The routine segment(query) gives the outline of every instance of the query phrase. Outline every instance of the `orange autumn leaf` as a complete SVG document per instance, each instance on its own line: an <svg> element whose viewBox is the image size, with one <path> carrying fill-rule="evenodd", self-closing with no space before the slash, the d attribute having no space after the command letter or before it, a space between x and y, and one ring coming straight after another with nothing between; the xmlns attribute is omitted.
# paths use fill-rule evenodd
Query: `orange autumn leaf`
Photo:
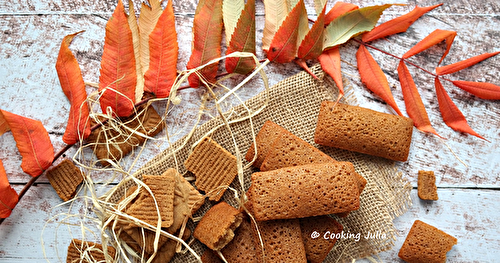
<svg viewBox="0 0 500 263"><path fill-rule="evenodd" d="M453 84L458 87L480 98L488 100L500 100L500 86L492 84L493 83L478 82L464 81L452 81Z"/></svg>
<svg viewBox="0 0 500 263"><path fill-rule="evenodd" d="M230 54L238 51L247 52L255 54L256 50L255 43L255 0L248 0L243 9L238 20L235 28L228 45L226 54ZM254 59L250 57L241 58L237 57L228 57L225 62L225 66L228 73L233 73L246 74L252 71L256 65Z"/></svg>
<svg viewBox="0 0 500 263"><path fill-rule="evenodd" d="M417 89L413 79L410 73L403 60L401 60L397 69L407 112L409 116L414 122L415 127L424 132L429 132L441 137L434 129L431 124L419 93Z"/></svg>
<svg viewBox="0 0 500 263"><path fill-rule="evenodd" d="M110 107L114 113L121 117L130 115L133 110L135 99L135 90L137 82L136 69L136 65L132 35L122 1L120 0L112 16L108 21L106 25L106 32L100 71L99 84L99 89L102 93L100 100L101 109L106 114L107 108Z"/></svg>
<svg viewBox="0 0 500 263"><path fill-rule="evenodd" d="M318 58L321 54L323 50L324 34L324 26L325 12L326 4L313 25L300 44L298 51L297 57L301 59L314 59Z"/></svg>
<svg viewBox="0 0 500 263"><path fill-rule="evenodd" d="M399 33L404 32L419 18L426 13L444 4L437 4L437 5L426 7L420 7L416 6L411 12L388 21L376 27L372 30L363 35L362 41L367 42L386 37L395 34Z"/></svg>
<svg viewBox="0 0 500 263"><path fill-rule="evenodd" d="M292 61L296 56L297 52L297 48L298 34L300 18L304 5L303 0L300 0L294 8L290 12L287 16L274 36L268 51L267 56L270 61L274 61L280 63L287 63Z"/></svg>
<svg viewBox="0 0 500 263"><path fill-rule="evenodd" d="M361 45L356 53L357 63L358 68L362 82L367 86L367 88L377 95L396 111L397 114L403 116L396 103L393 96L387 79L382 70L364 45Z"/></svg>
<svg viewBox="0 0 500 263"><path fill-rule="evenodd" d="M487 53L482 54L474 57L454 63L449 65L436 68L436 73L441 76L442 75L451 74L474 65L482 61L487 59L500 53L500 50L499 52Z"/></svg>
<svg viewBox="0 0 500 263"><path fill-rule="evenodd" d="M314 78L317 80L319 80L319 79L312 71L307 64L305 60L298 58L297 58L293 60L295 63L301 67Z"/></svg>
<svg viewBox="0 0 500 263"><path fill-rule="evenodd" d="M324 51L318 58L319 61L323 70L333 79L337 86L339 90L339 95L337 101L344 95L344 90L341 72L341 60L339 48L338 46Z"/></svg>
<svg viewBox="0 0 500 263"><path fill-rule="evenodd" d="M153 93L158 98L165 98L169 96L171 88L175 82L177 74L177 65L178 51L177 34L175 28L175 19L173 10L172 1L170 0L165 8L149 38L150 58L148 71L144 74L145 87L145 91Z"/></svg>
<svg viewBox="0 0 500 263"><path fill-rule="evenodd" d="M39 121L17 115L4 110L0 110L0 120L1 130L5 131L10 130L16 142L16 145L22 157L21 167L24 172L34 177L38 176L44 172L51 165L54 158L54 150L48 134L42 123ZM0 133L1 136L4 133Z"/></svg>
<svg viewBox="0 0 500 263"><path fill-rule="evenodd" d="M86 100L87 96L84 82L79 65L75 57L69 48L69 46L75 36L83 31L65 36L61 44L56 64L56 69L61 86L64 93L69 100L71 105L66 129L62 139L67 144L71 145L76 143L81 139L87 138L90 134L89 108Z"/></svg>
<svg viewBox="0 0 500 263"><path fill-rule="evenodd" d="M9 217L13 209L16 205L18 201L18 195L16 191L12 188L8 180L2 161L0 159L0 218L5 218Z"/></svg>
<svg viewBox="0 0 500 263"><path fill-rule="evenodd" d="M221 53L222 27L223 27L222 10L222 0L200 0L194 17L193 28L193 32L192 53L186 67L189 69L193 69L205 64L214 59L220 57ZM196 72L201 75L206 82L214 84L218 68L218 63L213 63ZM198 87L203 84L199 76L196 74L191 74L188 79L190 86L194 88Z"/></svg>
<svg viewBox="0 0 500 263"><path fill-rule="evenodd" d="M456 31L451 31L438 29L434 31L414 46L402 56L406 59L427 49L445 40L446 42L446 49L438 64L440 64L449 52L452 44L456 35Z"/></svg>
<svg viewBox="0 0 500 263"><path fill-rule="evenodd" d="M435 83L436 95L438 100L439 108L444 122L451 128L456 131L467 133L475 136L482 139L486 140L486 139L474 131L468 124L464 116L449 96L441 83L438 77L435 77Z"/></svg>
<svg viewBox="0 0 500 263"><path fill-rule="evenodd" d="M325 18L325 25L329 24L338 17L344 14L360 8L356 5L351 3L340 2L340 1L335 3L335 4L326 15Z"/></svg>

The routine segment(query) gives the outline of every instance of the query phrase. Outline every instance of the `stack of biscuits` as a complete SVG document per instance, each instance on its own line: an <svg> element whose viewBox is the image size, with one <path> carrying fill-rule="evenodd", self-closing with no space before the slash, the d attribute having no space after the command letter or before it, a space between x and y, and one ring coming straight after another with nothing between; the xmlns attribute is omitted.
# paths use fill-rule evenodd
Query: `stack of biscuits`
<svg viewBox="0 0 500 263"><path fill-rule="evenodd" d="M186 240L191 234L189 229L182 229L181 227L193 213L197 211L204 202L204 196L197 191L185 178L178 173L176 169L170 168L161 175L143 175L142 179L143 185L137 185L128 188L126 193L118 204L130 197L132 199L123 210L126 214L142 221L155 227L159 225L160 229L174 235L179 236ZM162 234L157 237L157 233L145 227L140 226L124 217L120 217L110 224L111 231L117 234L122 242L122 245L128 247L139 256L144 255L148 259L154 255L152 262L167 262L171 260L175 254L177 243L176 241L167 237Z"/></svg>

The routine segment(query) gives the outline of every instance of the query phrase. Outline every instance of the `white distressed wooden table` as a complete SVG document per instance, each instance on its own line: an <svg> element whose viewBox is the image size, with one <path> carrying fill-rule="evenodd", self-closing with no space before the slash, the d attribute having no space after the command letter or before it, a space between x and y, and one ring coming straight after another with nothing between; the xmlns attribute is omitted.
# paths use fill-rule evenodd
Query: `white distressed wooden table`
<svg viewBox="0 0 500 263"><path fill-rule="evenodd" d="M436 137L415 131L409 161L396 164L413 186L412 196L413 205L408 212L394 221L398 234L394 248L378 255L383 262L400 262L397 254L414 220L419 219L431 224L456 237L459 243L448 253L448 262L497 262L500 257L500 148L500 102L479 99L447 84L446 88L475 131L487 138L490 142L455 132L444 124L439 113L431 76L411 68L434 128L446 139L448 147ZM56 151L64 146L61 139L65 128L69 104L60 87L54 67L62 36L82 30L87 30L75 39L71 47L79 62L86 82L97 82L106 21L116 5L116 1L19 0L21 1L0 1L0 108L21 115L40 120L48 130ZM71 236L79 237L79 232L70 233L64 225L59 224L70 207L61 201L43 175L20 202L10 217L0 227L0 262L54 262L65 261L66 249ZM500 50L500 1L446 0L444 5L421 18L405 33L376 42L376 46L399 56L435 29L456 30L458 35L444 63L449 64L478 54ZM355 55L357 44L351 42L341 47L344 75L355 87L354 93L360 105L380 111L390 112L389 108L362 86L356 68ZM197 0L176 0L174 4L180 50L178 69L185 69L191 47L191 28ZM21 158L17 152L12 135L8 133L0 137L0 154L10 181L19 192L30 178L20 170ZM500 57L496 57L464 71L451 75L453 79L490 82L500 85ZM180 127L193 121L192 111L197 109L200 90L186 90L181 92L183 103L171 113L170 127ZM439 201L432 202L422 201L417 197L416 178L417 170L434 170L437 177ZM355 0L351 1L361 6L385 3L405 3L409 6L388 9L382 17L382 22L409 11L416 5L427 6L441 3L434 0L392 1L372 0L368 1ZM387 74L400 109L404 109L396 71L398 61L379 52L371 52ZM266 69L271 85L300 71L297 65L291 64L271 64ZM442 45L413 58L414 62L433 71L443 51ZM139 166L166 148L165 144L150 143L139 159ZM263 3L257 2L257 22L258 56L264 58L260 45L264 20ZM82 217L89 213L83 200L71 209ZM262 86L245 89L241 95L247 99L261 91ZM313 0L306 0L306 6L313 19ZM106 181L106 175L96 175L96 181ZM179 139L187 129L182 129L173 138ZM134 0L137 10L140 1ZM74 148L66 154L74 154Z"/></svg>

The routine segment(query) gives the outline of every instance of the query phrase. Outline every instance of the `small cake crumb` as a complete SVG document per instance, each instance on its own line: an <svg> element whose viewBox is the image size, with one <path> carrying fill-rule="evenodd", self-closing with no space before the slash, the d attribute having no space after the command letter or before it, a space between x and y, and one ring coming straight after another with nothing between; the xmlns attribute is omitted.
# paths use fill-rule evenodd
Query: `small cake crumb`
<svg viewBox="0 0 500 263"><path fill-rule="evenodd" d="M419 172L418 170L418 195L420 199L425 200L438 200L437 188L435 183L436 179L433 171L424 171L420 170Z"/></svg>

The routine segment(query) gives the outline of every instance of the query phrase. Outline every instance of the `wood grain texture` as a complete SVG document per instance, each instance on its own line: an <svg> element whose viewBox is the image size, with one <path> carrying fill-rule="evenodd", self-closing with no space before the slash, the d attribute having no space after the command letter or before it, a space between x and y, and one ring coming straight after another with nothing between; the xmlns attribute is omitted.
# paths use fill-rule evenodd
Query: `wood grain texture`
<svg viewBox="0 0 500 263"><path fill-rule="evenodd" d="M435 170L440 200L432 203L419 201L415 189L412 193L413 206L408 213L394 221L400 235L393 250L380 254L384 262L398 262L397 253L414 220L418 218L458 237L459 243L448 255L448 262L495 262L499 255L500 232L495 224L500 218L498 202L500 191L500 101L485 101L443 82L452 99L463 112L472 128L492 142L486 142L475 137L457 133L446 126L440 117L431 75L409 66L434 127L446 139L445 143L434 136L423 134L415 129L409 160L395 165L416 188L418 170ZM97 82L104 39L105 24L115 7L116 1L21 0L17 1L0 1L0 108L28 117L41 120L48 131L56 152L64 146L62 139L70 106L59 85L55 69L55 63L60 42L65 35L84 30L73 42L71 47L80 65L85 82ZM388 3L404 3L408 5L390 8L383 14L380 23L412 10L415 5L428 6L444 2L444 5L423 16L406 32L371 43L376 47L399 56L435 29L455 30L459 34L443 64L450 64L482 53L500 51L497 42L499 38L500 1L459 1L411 0L405 1L355 0L350 2L363 6ZM40 240L42 227L51 216L67 211L68 205L49 210L62 203L43 175L37 186L32 188L14 211L11 217L0 226L0 262L44 262ZM362 85L356 67L355 55L358 44L352 41L340 47L345 85L352 87L360 106L391 113L391 109ZM172 143L192 129L203 91L187 89L180 92L182 103L172 109L166 121ZM178 70L184 70L191 53L191 28L197 0L180 0L174 1L179 47ZM0 155L9 178L18 192L30 178L20 170L21 159L11 133L0 136ZM486 81L500 85L500 57L495 57L448 77L454 80ZM57 262L57 249L64 259L67 242L71 237L64 227L58 228L57 222L48 224L44 233L46 253L50 262ZM374 50L369 50L386 73L398 106L404 111L404 104L396 71L398 60ZM293 63L283 64L272 63L265 69L271 85L300 71L299 67ZM444 50L444 45L438 45L409 60L433 72ZM169 146L164 131L157 136L158 141L149 141L132 171ZM258 58L266 58L261 47L264 22L264 8L261 1L257 1L256 34ZM245 100L263 90L262 81L254 80L238 94ZM91 176L100 182L109 180L114 174L95 172ZM311 18L315 17L313 0L304 2ZM237 77L225 83L233 87L243 77ZM83 204L76 202L76 211L87 211ZM154 106L163 114L165 104L161 102ZM73 147L66 155L71 156L76 152ZM462 164L454 155L449 148L467 165ZM137 10L141 1L133 0ZM87 93L94 92L95 88L87 87ZM206 114L201 121L206 121L211 118ZM58 232L57 242L53 237ZM311 65L318 61L307 61ZM330 8L335 1L329 1Z"/></svg>

